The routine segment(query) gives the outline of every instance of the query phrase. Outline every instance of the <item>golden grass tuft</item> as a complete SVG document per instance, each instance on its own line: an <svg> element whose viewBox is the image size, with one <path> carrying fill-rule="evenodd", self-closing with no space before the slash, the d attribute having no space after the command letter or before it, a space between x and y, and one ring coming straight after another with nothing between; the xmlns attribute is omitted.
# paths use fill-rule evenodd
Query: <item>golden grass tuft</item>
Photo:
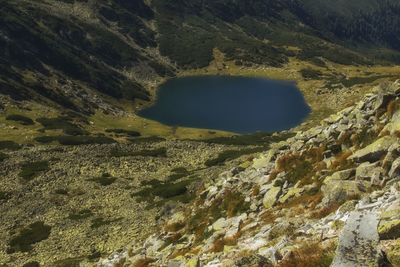
<svg viewBox="0 0 400 267"><path fill-rule="evenodd" d="M132 267L146 267L148 266L156 260L149 258L143 258L138 260L132 264Z"/></svg>
<svg viewBox="0 0 400 267"><path fill-rule="evenodd" d="M335 248L337 246L333 245L333 244L326 248L324 248L317 242L311 242L313 243L306 244L294 250L278 264L278 267L329 267L333 260Z"/></svg>
<svg viewBox="0 0 400 267"><path fill-rule="evenodd" d="M396 100L391 100L387 106L386 111L386 115L387 113L388 118L392 118L393 114L394 116L395 111L397 111L400 107L400 100L398 99L394 99Z"/></svg>
<svg viewBox="0 0 400 267"><path fill-rule="evenodd" d="M334 170L345 169L348 165L352 164L348 161L348 158L353 154L349 149L348 151L344 151L337 155L334 160L331 166L331 169Z"/></svg>

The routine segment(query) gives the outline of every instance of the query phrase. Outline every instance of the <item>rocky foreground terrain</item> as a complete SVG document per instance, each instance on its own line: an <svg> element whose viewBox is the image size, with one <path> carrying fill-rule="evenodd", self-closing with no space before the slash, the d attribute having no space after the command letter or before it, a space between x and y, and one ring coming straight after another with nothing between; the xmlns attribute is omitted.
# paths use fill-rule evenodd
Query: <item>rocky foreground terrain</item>
<svg viewBox="0 0 400 267"><path fill-rule="evenodd" d="M215 176L223 166L204 168L204 163L222 151L237 147L190 141L167 141L163 139L140 139L133 144L98 144L74 146L47 145L23 146L13 151L11 145L18 146L10 142L7 149L0 151L0 157L0 266L37 266L28 264L40 263L45 266L79 266L79 262L96 262L100 256L109 254L132 241L141 242L152 233L157 231L157 221L168 209L188 202L193 198L192 189L200 180ZM2 147L6 144L3 140Z"/></svg>
<svg viewBox="0 0 400 267"><path fill-rule="evenodd" d="M287 140L272 145L270 150L266 151L255 158L211 178L198 193L194 204L172 210L169 218L161 225L162 231L151 236L143 243L133 242L124 249L98 262L97 266L166 266L170 267L223 266L331 266L400 266L400 82L376 88L376 93L366 95L362 101L322 121L319 126L297 134Z"/></svg>

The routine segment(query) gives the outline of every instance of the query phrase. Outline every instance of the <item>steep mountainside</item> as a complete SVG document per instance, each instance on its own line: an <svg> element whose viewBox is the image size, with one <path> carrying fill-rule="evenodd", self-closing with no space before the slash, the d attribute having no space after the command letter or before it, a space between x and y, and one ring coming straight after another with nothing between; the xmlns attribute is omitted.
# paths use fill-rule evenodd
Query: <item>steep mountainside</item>
<svg viewBox="0 0 400 267"><path fill-rule="evenodd" d="M2 0L0 12L0 49L1 61L0 92L16 99L31 99L91 114L109 98L132 100L136 99L149 100L149 88L163 78L173 75L180 69L205 67L212 61L215 47L223 52L226 58L235 61L237 65L263 65L282 66L292 57L322 65L321 57L342 64L365 64L399 62L400 7L397 1L325 1L307 0L285 1L259 0L246 1L222 0L173 0L136 1L118 0L64 0L52 1L48 0L32 1Z"/></svg>

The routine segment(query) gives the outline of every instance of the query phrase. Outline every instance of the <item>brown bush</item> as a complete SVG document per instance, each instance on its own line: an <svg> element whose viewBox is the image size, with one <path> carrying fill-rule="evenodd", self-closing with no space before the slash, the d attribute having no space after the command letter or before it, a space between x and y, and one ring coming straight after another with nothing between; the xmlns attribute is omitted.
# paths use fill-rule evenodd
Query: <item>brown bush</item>
<svg viewBox="0 0 400 267"><path fill-rule="evenodd" d="M349 150L350 151L344 151L337 155L331 166L332 171L333 170L346 169L352 163L347 160L352 154L353 153Z"/></svg>
<svg viewBox="0 0 400 267"><path fill-rule="evenodd" d="M150 266L148 265L152 263L156 260L148 258L143 258L141 259L140 259L133 263L132 267L145 267Z"/></svg>
<svg viewBox="0 0 400 267"><path fill-rule="evenodd" d="M334 254L335 246L331 246L327 248L322 248L320 244L316 242L306 244L300 247L291 252L289 256L285 257L282 261L278 266L281 267L328 267L332 264Z"/></svg>

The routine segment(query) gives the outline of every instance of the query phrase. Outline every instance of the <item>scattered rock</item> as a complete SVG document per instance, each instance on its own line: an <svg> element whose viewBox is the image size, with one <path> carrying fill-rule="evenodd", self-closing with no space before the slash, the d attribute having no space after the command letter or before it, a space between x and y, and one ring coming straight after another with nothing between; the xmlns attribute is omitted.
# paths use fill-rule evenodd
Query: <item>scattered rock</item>
<svg viewBox="0 0 400 267"><path fill-rule="evenodd" d="M360 181L348 181L334 180L330 180L324 185L323 185L321 189L323 193L324 197L322 201L321 206L329 206L336 203L337 204L344 203L346 200L351 199L360 198L363 193L366 192L366 187L364 182Z"/></svg>
<svg viewBox="0 0 400 267"><path fill-rule="evenodd" d="M349 157L349 160L352 160L360 163L368 161L369 162L375 162L382 158L387 152L389 148L393 143L398 142L398 138L397 138L390 136L386 136L379 139L370 145L369 145L363 149L356 151L353 155Z"/></svg>
<svg viewBox="0 0 400 267"><path fill-rule="evenodd" d="M277 201L282 191L281 187L273 186L275 187L271 187L271 189L264 195L263 204L266 209L273 207Z"/></svg>

